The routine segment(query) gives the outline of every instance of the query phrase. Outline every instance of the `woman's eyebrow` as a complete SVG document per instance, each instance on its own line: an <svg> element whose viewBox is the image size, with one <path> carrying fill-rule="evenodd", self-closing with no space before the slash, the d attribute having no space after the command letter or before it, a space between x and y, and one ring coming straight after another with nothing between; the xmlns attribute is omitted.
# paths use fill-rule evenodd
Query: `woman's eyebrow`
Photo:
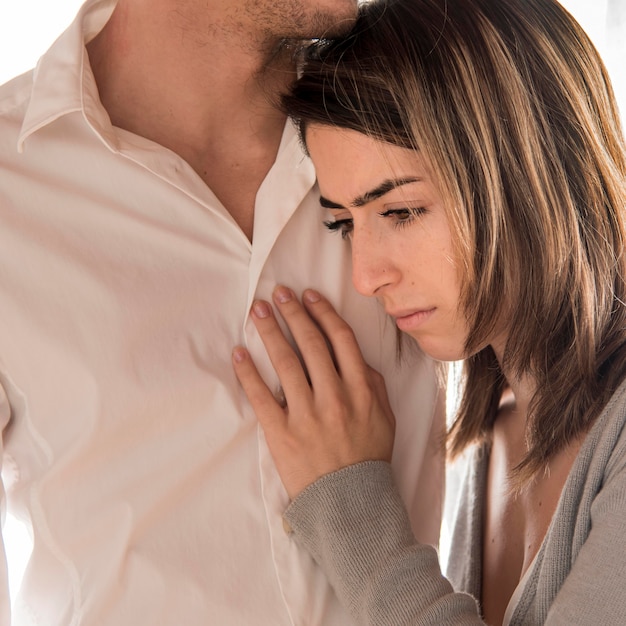
<svg viewBox="0 0 626 626"><path fill-rule="evenodd" d="M420 182L422 179L418 177L407 177L396 179L388 179L383 182L372 190L366 192L362 195L355 198L350 204L351 207L357 207L362 206L379 198L399 187L416 182ZM342 209L346 207L320 195L320 203L323 208L332 209Z"/></svg>

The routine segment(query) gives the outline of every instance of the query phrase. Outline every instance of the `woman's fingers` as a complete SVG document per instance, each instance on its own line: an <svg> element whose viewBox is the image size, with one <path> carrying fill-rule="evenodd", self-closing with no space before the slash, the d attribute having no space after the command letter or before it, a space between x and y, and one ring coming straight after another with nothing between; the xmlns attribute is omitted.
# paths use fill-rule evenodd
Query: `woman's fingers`
<svg viewBox="0 0 626 626"><path fill-rule="evenodd" d="M309 315L313 318L331 344L337 366L341 376L347 383L357 385L363 384L369 368L365 362L351 327L336 312L330 302L315 290L306 290L303 295L303 302Z"/></svg>
<svg viewBox="0 0 626 626"><path fill-rule="evenodd" d="M268 303L263 301L255 301L252 310L252 318L274 368L279 378L288 402L292 403L299 397L306 397L310 390L308 377L297 354L284 335Z"/></svg>
<svg viewBox="0 0 626 626"><path fill-rule="evenodd" d="M314 388L332 388L336 387L338 380L332 352L330 351L328 342L313 319L299 301L291 289L280 285L274 290L273 297L274 303L288 327L297 345L306 366L309 377ZM267 347L266 339L272 339L263 335L263 329L258 328Z"/></svg>
<svg viewBox="0 0 626 626"><path fill-rule="evenodd" d="M309 379L296 352L285 337L268 303L256 302L253 306L252 317L285 392L288 408L281 406L260 376L249 354L242 348L236 348L232 355L235 371L265 431L268 444L288 493L292 498L321 476L346 466L366 460L390 460L394 436L394 421L382 377L365 363L351 329L334 310L329 302L313 291L305 292L306 308L300 303L291 290L279 286L274 293L274 303L288 326L308 369ZM333 347L340 372L337 368L325 334Z"/></svg>
<svg viewBox="0 0 626 626"><path fill-rule="evenodd" d="M233 364L236 375L256 415L265 431L272 431L279 430L285 425L286 417L283 404L277 399L264 382L249 354L245 348L238 346L233 350L232 357Z"/></svg>
<svg viewBox="0 0 626 626"><path fill-rule="evenodd" d="M280 401L276 399L260 376L247 350L242 347L236 347L231 355L236 375L265 433L267 443L282 481L289 495L292 499L321 474L311 467L310 461L302 458L300 451L303 438L293 436L289 428L287 418L287 411Z"/></svg>
<svg viewBox="0 0 626 626"><path fill-rule="evenodd" d="M280 286L274 292L274 303L288 326L298 346L312 382L317 385L334 386L338 383L338 376L350 385L364 385L368 367L363 358L352 329L336 312L328 300L315 290L305 290L301 305L290 289Z"/></svg>

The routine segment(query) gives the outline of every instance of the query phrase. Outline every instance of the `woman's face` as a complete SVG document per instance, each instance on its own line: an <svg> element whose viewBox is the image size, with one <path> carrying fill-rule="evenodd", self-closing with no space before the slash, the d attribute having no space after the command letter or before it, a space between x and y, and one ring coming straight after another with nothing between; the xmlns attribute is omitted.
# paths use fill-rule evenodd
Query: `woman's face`
<svg viewBox="0 0 626 626"><path fill-rule="evenodd" d="M468 326L460 308L460 280L448 220L439 191L433 182L425 159L417 152L375 140L359 132L312 124L306 131L306 143L317 172L322 205L330 210L332 217L328 227L341 233L351 242L354 285L361 294L378 298L400 329L413 337L425 353L439 360L456 360L462 358Z"/></svg>

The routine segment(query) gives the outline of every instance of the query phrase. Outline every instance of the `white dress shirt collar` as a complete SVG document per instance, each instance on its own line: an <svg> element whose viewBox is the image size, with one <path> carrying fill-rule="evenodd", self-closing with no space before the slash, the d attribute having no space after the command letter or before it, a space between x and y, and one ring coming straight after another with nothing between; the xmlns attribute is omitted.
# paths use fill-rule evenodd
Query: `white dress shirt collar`
<svg viewBox="0 0 626 626"><path fill-rule="evenodd" d="M117 136L106 111L99 100L97 87L89 62L85 45L100 32L109 19L118 0L88 0L82 7L73 23L66 29L40 59L34 72L31 98L24 119L18 142L18 151L23 151L27 140L31 135L64 115L74 112L81 111L88 123L110 149L114 152L118 150ZM76 64L76 58L82 59L82 63Z"/></svg>

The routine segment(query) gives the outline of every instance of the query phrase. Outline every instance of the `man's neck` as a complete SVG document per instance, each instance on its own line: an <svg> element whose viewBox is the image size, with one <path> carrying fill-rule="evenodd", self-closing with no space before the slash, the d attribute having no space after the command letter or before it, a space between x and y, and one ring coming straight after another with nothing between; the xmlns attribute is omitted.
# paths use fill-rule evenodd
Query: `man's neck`
<svg viewBox="0 0 626 626"><path fill-rule="evenodd" d="M206 149L206 142L219 141L220 135L232 137L232 129L244 129L247 135L261 136L274 135L285 120L270 101L294 79L293 67L275 67L268 62L273 51L244 46L218 27L202 39L184 25L184 17L154 8L146 15L141 9L143 4L120 1L111 19L104 29L87 47L102 101L115 125L175 149L179 143L199 153Z"/></svg>
<svg viewBox="0 0 626 626"><path fill-rule="evenodd" d="M294 67L288 62L279 62L271 44L260 45L251 35L249 45L242 45L226 27L220 27L219 16L204 16L204 20L213 19L214 28L204 35L183 21L189 17L176 14L154 5L147 11L144 3L121 0L104 30L87 47L102 101L114 125L154 141L178 153L204 179L251 239L253 203L257 190L275 159L285 121L284 116L272 103L294 78Z"/></svg>

